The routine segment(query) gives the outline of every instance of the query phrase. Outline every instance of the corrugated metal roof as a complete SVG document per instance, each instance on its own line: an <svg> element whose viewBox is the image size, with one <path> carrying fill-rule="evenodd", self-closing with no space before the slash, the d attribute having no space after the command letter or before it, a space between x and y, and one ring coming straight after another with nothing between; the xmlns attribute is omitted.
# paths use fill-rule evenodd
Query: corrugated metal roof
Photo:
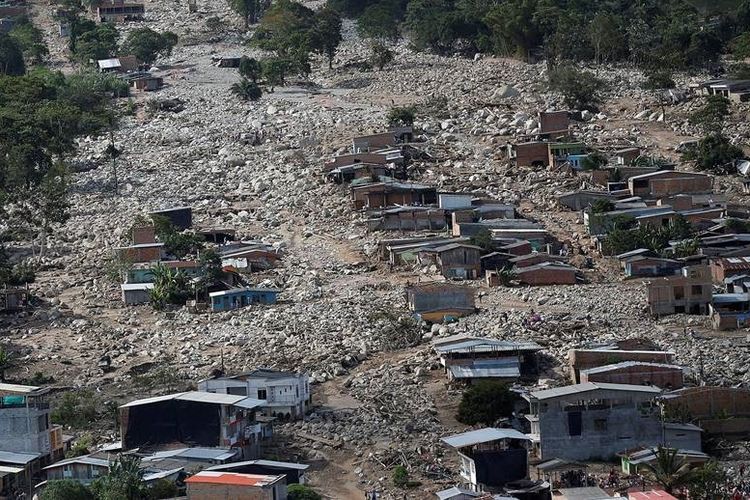
<svg viewBox="0 0 750 500"><path fill-rule="evenodd" d="M90 456L89 454L81 456L63 460L43 468L43 470L48 470L75 463L80 464L104 467L109 467L110 463L109 460Z"/></svg>
<svg viewBox="0 0 750 500"><path fill-rule="evenodd" d="M437 500L450 500L454 499L458 497L462 498L467 497L478 497L482 494L476 493L470 490L454 486L454 487L436 492Z"/></svg>
<svg viewBox="0 0 750 500"><path fill-rule="evenodd" d="M0 466L0 474L16 474L20 473L24 471L24 468L5 466Z"/></svg>
<svg viewBox="0 0 750 500"><path fill-rule="evenodd" d="M600 383L587 382L585 383L570 385L562 387L538 391L534 391L530 393L531 397L538 400L551 399L576 394L601 390L650 393L655 395L660 393L662 390L656 387L648 386L620 384Z"/></svg>
<svg viewBox="0 0 750 500"><path fill-rule="evenodd" d="M43 388L36 386L21 385L17 384L4 383L0 383L0 393L10 393L21 394L34 395L34 393L44 393L48 391L48 388Z"/></svg>
<svg viewBox="0 0 750 500"><path fill-rule="evenodd" d="M253 465L257 465L277 468L282 469L287 469L303 471L308 469L310 466L306 464L284 462L269 460L262 460L253 460L237 462L233 462L226 464L216 465L208 468L205 470L215 470L217 471Z"/></svg>
<svg viewBox="0 0 750 500"><path fill-rule="evenodd" d="M209 293L209 297L215 297L243 293L251 292L258 293L281 293L282 289L268 288L256 288L249 287L245 288L237 288L221 291L213 292Z"/></svg>
<svg viewBox="0 0 750 500"><path fill-rule="evenodd" d="M113 69L122 67L119 58L111 58L109 59L98 60L97 63L98 67L102 69Z"/></svg>
<svg viewBox="0 0 750 500"><path fill-rule="evenodd" d="M579 487L577 488L565 488L559 490L565 500L599 500L612 498L602 489L598 487Z"/></svg>
<svg viewBox="0 0 750 500"><path fill-rule="evenodd" d="M199 460L228 460L238 454L237 450L233 450L221 448L213 448L195 447L193 448L183 448L156 452L150 456L144 457L143 461L150 461L177 457L188 460L192 459Z"/></svg>
<svg viewBox="0 0 750 500"><path fill-rule="evenodd" d="M581 374L586 374L605 373L611 371L638 366L661 368L669 368L677 370L682 370L682 367L670 364L634 361L627 361L598 367L580 370Z"/></svg>
<svg viewBox="0 0 750 500"><path fill-rule="evenodd" d="M443 354L469 352L504 352L527 351L539 351L543 348L534 342L528 341L511 341L458 335L437 341L433 345L433 349L439 354Z"/></svg>
<svg viewBox="0 0 750 500"><path fill-rule="evenodd" d="M41 456L41 454L29 453L22 453L6 451L0 451L0 463L7 463L24 465L32 461Z"/></svg>
<svg viewBox="0 0 750 500"><path fill-rule="evenodd" d="M164 401L172 400L193 401L191 402L230 405L249 409L261 406L267 402L264 400L259 400L240 395L234 395L215 393L200 391L192 391L190 392L178 393L132 401L119 407L124 408L156 403Z"/></svg>
<svg viewBox="0 0 750 500"><path fill-rule="evenodd" d="M485 429L476 430L454 435L448 437L442 438L443 442L455 448L459 448L492 441L504 439L510 439L531 440L528 436L514 429L502 428L483 428Z"/></svg>
<svg viewBox="0 0 750 500"><path fill-rule="evenodd" d="M243 486L252 486L263 487L274 483L280 480L284 476L272 475L267 475L247 474L228 472L208 471L204 470L186 479L186 483L193 484L198 483L217 484Z"/></svg>
<svg viewBox="0 0 750 500"><path fill-rule="evenodd" d="M125 283L121 285L121 291L146 291L150 290L154 288L154 283Z"/></svg>
<svg viewBox="0 0 750 500"><path fill-rule="evenodd" d="M154 481L160 479L168 478L168 477L179 473L183 471L183 467L164 471L157 471L149 473L144 474L143 478L144 482L149 482Z"/></svg>

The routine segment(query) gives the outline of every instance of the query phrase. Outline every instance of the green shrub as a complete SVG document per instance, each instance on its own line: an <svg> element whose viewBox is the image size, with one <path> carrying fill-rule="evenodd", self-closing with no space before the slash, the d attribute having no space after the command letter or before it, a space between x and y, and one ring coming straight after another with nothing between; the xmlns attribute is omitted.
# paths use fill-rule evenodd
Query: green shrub
<svg viewBox="0 0 750 500"><path fill-rule="evenodd" d="M518 397L515 393L511 392L506 384L492 381L482 381L473 385L464 392L458 409L457 420L467 425L482 424L488 426L493 426L501 418L509 417L513 410L514 405Z"/></svg>

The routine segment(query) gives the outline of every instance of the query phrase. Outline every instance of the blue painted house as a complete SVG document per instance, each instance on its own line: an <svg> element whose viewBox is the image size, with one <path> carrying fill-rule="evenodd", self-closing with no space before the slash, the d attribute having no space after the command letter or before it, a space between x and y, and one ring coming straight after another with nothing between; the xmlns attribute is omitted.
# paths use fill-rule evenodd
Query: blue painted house
<svg viewBox="0 0 750 500"><path fill-rule="evenodd" d="M277 300L277 296L282 290L269 288L237 288L233 289L209 293L212 312L226 311L241 308L253 304L275 304Z"/></svg>

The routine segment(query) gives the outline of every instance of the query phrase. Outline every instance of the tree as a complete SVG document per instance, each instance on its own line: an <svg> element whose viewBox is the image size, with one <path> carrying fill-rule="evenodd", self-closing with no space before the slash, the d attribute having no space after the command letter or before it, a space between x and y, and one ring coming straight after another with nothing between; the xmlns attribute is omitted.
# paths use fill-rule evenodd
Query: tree
<svg viewBox="0 0 750 500"><path fill-rule="evenodd" d="M242 78L240 81L231 86L231 92L243 100L248 101L248 100L257 101L262 96L262 92L259 86L255 82L251 81L246 78Z"/></svg>
<svg viewBox="0 0 750 500"><path fill-rule="evenodd" d="M394 107L389 110L387 117L387 122L390 127L403 126L412 126L415 119L415 111L413 107Z"/></svg>
<svg viewBox="0 0 750 500"><path fill-rule="evenodd" d="M683 161L694 161L697 169L702 170L709 170L718 174L726 174L734 171L733 162L744 157L744 152L739 147L732 145L727 137L718 133L710 135L699 141L698 146L687 151L682 156Z"/></svg>
<svg viewBox="0 0 750 500"><path fill-rule="evenodd" d="M175 483L176 482L166 479L159 479L152 482L148 487L148 496L147 498L155 500L162 499L170 499L179 497L179 489Z"/></svg>
<svg viewBox="0 0 750 500"><path fill-rule="evenodd" d="M253 37L253 42L262 49L273 51L280 57L291 57L293 53L308 52L312 49L311 42L311 33L316 23L315 12L299 3L289 0L278 0L265 12Z"/></svg>
<svg viewBox="0 0 750 500"><path fill-rule="evenodd" d="M607 159L604 155L596 151L591 153L582 160L581 165L582 169L588 171L597 170L603 166L607 164Z"/></svg>
<svg viewBox="0 0 750 500"><path fill-rule="evenodd" d="M96 419L98 403L92 391L79 391L77 392L66 392L54 407L50 417L53 423L72 427L78 429L89 426Z"/></svg>
<svg viewBox="0 0 750 500"><path fill-rule="evenodd" d="M25 68L22 49L16 41L9 35L0 33L0 74L5 75L17 76L25 74Z"/></svg>
<svg viewBox="0 0 750 500"><path fill-rule="evenodd" d="M370 60L372 64L378 68L378 70L382 71L384 67L392 61L394 57L393 52L386 46L382 42L377 42L372 45L371 51L371 55Z"/></svg>
<svg viewBox="0 0 750 500"><path fill-rule="evenodd" d="M329 69L332 69L333 61L338 46L342 40L342 20L339 14L334 10L328 7L324 7L315 14L315 23L310 34L311 42L311 47L317 52L326 56L328 61Z"/></svg>
<svg viewBox="0 0 750 500"><path fill-rule="evenodd" d="M393 473L393 482L396 487L403 488L407 485L409 481L409 477L408 470L403 465L399 465L394 468Z"/></svg>
<svg viewBox="0 0 750 500"><path fill-rule="evenodd" d="M250 80L255 84L261 76L262 72L262 68L260 62L254 58L250 58L246 56L242 56L240 60L239 71L240 75L245 78Z"/></svg>
<svg viewBox="0 0 750 500"><path fill-rule="evenodd" d="M491 232L487 229L483 229L478 231L475 235L471 237L470 241L472 245L480 247L486 253L494 251L494 246Z"/></svg>
<svg viewBox="0 0 750 500"><path fill-rule="evenodd" d="M228 0L230 8L242 17L246 28L251 24L256 23L262 11L268 6L269 2L265 0Z"/></svg>
<svg viewBox="0 0 750 500"><path fill-rule="evenodd" d="M661 485L667 493L672 493L675 488L689 483L691 479L690 464L684 459L677 457L678 449L671 449L659 446L656 453L656 460L653 462L646 462L642 464L654 481Z"/></svg>
<svg viewBox="0 0 750 500"><path fill-rule="evenodd" d="M84 32L76 38L74 54L76 59L83 64L112 57L117 53L117 41L119 37L119 32L111 23L104 23L95 26L92 30Z"/></svg>
<svg viewBox="0 0 750 500"><path fill-rule="evenodd" d="M535 12L535 0L509 0L494 7L490 10L484 20L493 35L493 48L496 53L506 55L514 55L527 60L532 49L542 43L542 36L533 20Z"/></svg>
<svg viewBox="0 0 750 500"><path fill-rule="evenodd" d="M690 498L709 500L721 500L724 496L724 488L727 483L727 473L718 462L711 460L702 466L692 470L689 485Z"/></svg>
<svg viewBox="0 0 750 500"><path fill-rule="evenodd" d="M24 57L30 64L41 64L43 60L49 53L48 49L45 43L42 31L35 27L28 18L24 16L19 19L9 33L10 37L16 42L21 49Z"/></svg>
<svg viewBox="0 0 750 500"><path fill-rule="evenodd" d="M5 382L5 372L13 366L14 362L13 357L9 350L0 345L0 382Z"/></svg>
<svg viewBox="0 0 750 500"><path fill-rule="evenodd" d="M148 495L147 488L143 479L144 472L140 465L140 458L132 455L119 455L117 459L110 465L108 474L97 479L92 483L91 488L95 494L98 500L140 500Z"/></svg>
<svg viewBox="0 0 750 500"><path fill-rule="evenodd" d="M624 46L625 40L620 28L620 22L617 17L609 13L599 12L593 18L589 26L589 35L594 51L594 59L598 64L612 60L618 52L622 51Z"/></svg>
<svg viewBox="0 0 750 500"><path fill-rule="evenodd" d="M464 392L458 409L457 420L467 425L482 424L488 426L494 426L498 419L510 416L512 412L517 396L509 390L507 385L499 382L491 381L482 381L473 385Z"/></svg>
<svg viewBox="0 0 750 500"><path fill-rule="evenodd" d="M675 88L676 84L672 77L672 72L667 69L649 71L646 76L646 81L643 86L646 90L659 90Z"/></svg>
<svg viewBox="0 0 750 500"><path fill-rule="evenodd" d="M69 479L48 481L40 495L40 500L95 500L92 492L84 485L76 480Z"/></svg>
<svg viewBox="0 0 750 500"><path fill-rule="evenodd" d="M161 264L158 264L151 270L154 277L154 286L149 292L151 304L156 309L162 309L168 305L184 305L188 299L193 295L189 278L180 270L169 268Z"/></svg>
<svg viewBox="0 0 750 500"><path fill-rule="evenodd" d="M614 203L607 199L595 199L591 204L591 213L604 213L612 211L615 209Z"/></svg>
<svg viewBox="0 0 750 500"><path fill-rule="evenodd" d="M699 127L707 133L718 133L722 130L724 121L730 113L730 103L728 99L719 95L713 95L708 97L703 107L693 113L690 117L690 123Z"/></svg>
<svg viewBox="0 0 750 500"><path fill-rule="evenodd" d="M601 93L604 88L604 82L597 78L592 73L585 71L580 71L572 66L562 66L550 71L548 76L549 88L562 94L565 104L573 109L596 110L602 100Z"/></svg>
<svg viewBox="0 0 750 500"><path fill-rule="evenodd" d="M297 484L292 484L288 486L288 500L322 500L323 497L307 485Z"/></svg>
<svg viewBox="0 0 750 500"><path fill-rule="evenodd" d="M168 31L163 33L159 33L149 28L138 28L129 33L121 49L121 53L134 55L140 61L148 65L153 64L159 56L168 56L178 41L177 35Z"/></svg>
<svg viewBox="0 0 750 500"><path fill-rule="evenodd" d="M262 62L262 72L264 80L271 85L284 85L290 64L288 60L279 58L275 58L271 59L267 59Z"/></svg>
<svg viewBox="0 0 750 500"><path fill-rule="evenodd" d="M398 21L394 17L392 10L392 4L395 2L378 2L368 7L357 20L357 31L364 37L378 39L385 39L394 40L399 37Z"/></svg>

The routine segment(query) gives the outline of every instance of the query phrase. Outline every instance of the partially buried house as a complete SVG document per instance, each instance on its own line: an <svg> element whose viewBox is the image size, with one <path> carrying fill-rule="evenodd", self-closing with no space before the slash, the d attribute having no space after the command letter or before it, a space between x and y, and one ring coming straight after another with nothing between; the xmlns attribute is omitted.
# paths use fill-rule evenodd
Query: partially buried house
<svg viewBox="0 0 750 500"><path fill-rule="evenodd" d="M418 319L430 322L442 322L448 319L461 317L476 312L474 288L446 283L429 283L409 286L405 289L408 307Z"/></svg>
<svg viewBox="0 0 750 500"><path fill-rule="evenodd" d="M449 381L470 384L477 381L488 380L503 382L513 382L522 377L530 378L536 376L538 369L537 354L543 348L534 342L526 341L512 341L462 335L455 335L450 337L440 339L433 342L433 349L439 357Z"/></svg>

